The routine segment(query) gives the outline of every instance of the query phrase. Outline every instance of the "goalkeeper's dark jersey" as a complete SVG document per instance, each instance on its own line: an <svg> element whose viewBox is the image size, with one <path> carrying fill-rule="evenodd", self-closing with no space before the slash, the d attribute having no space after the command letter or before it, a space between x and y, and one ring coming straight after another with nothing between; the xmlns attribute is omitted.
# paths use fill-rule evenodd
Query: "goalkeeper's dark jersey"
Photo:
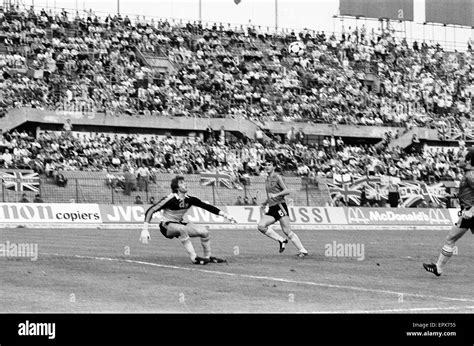
<svg viewBox="0 0 474 346"><path fill-rule="evenodd" d="M458 196L461 208L464 209L474 206L474 170L468 170L465 174L460 183Z"/></svg>
<svg viewBox="0 0 474 346"><path fill-rule="evenodd" d="M178 194L172 193L159 201L152 206L146 211L145 216L145 222L150 222L153 214L158 211L163 210L163 221L179 222L183 220L183 217L190 207L194 206L199 207L208 211L214 214L219 215L220 209L212 205L206 203L202 201L198 198L186 195L181 199Z"/></svg>

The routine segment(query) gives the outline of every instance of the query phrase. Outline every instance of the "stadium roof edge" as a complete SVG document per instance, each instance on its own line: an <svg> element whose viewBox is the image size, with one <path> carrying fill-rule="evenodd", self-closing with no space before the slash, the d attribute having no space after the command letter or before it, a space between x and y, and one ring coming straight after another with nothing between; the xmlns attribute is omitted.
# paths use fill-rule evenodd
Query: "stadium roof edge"
<svg viewBox="0 0 474 346"><path fill-rule="evenodd" d="M225 130L242 134L248 138L254 138L259 126L251 121L243 118L238 119L224 118L166 117L125 116L121 117L113 116L102 113L93 113L49 111L27 108L10 110L4 118L0 119L0 129L6 131L14 129L26 123L33 123L53 125L61 127L69 118L73 126L110 128L112 133L119 129L131 128L141 130L162 130L205 131L210 124L215 131L224 126ZM292 127L296 129L303 128L306 135L327 136L382 139L387 132L398 133L404 133L404 127L339 125L335 128L330 124L303 122L285 122L267 122L260 127L275 134L285 135ZM437 140L437 129L420 128L419 139Z"/></svg>

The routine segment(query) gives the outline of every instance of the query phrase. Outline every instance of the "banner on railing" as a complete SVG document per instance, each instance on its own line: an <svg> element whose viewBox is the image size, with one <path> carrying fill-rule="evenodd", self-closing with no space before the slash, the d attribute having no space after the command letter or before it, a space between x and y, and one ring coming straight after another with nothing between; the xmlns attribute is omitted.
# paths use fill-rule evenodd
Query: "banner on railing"
<svg viewBox="0 0 474 346"><path fill-rule="evenodd" d="M307 229L334 229L338 227L359 229L379 227L398 228L403 227L414 228L448 228L458 220L458 209L422 208L411 209L407 208L319 207L289 207L289 216L292 226ZM49 224L69 226L77 226L90 224L95 225L99 224L119 227L136 225L138 227L143 223L146 211L149 205L114 205L80 204L14 203L0 203L0 225L11 224L28 224L37 227ZM223 218L200 208L192 208L184 215L184 220L198 224L222 226L226 228L256 227L262 216L262 210L257 206L230 206L220 208L236 219L238 224L233 225ZM162 219L161 212L153 214L152 224L156 226Z"/></svg>
<svg viewBox="0 0 474 346"><path fill-rule="evenodd" d="M291 223L308 225L315 224L347 224L346 218L341 208L295 207L289 207L289 215ZM100 205L102 219L104 223L140 223L144 221L145 208L141 206L128 206L124 205L122 206ZM253 225L258 223L262 215L260 207L256 206L230 206L220 208L236 218L238 224L249 225ZM209 224L218 223L227 224L228 222L222 217L211 213L203 209L192 207L183 218L190 222L201 224ZM159 222L161 219L161 213L155 213L153 219Z"/></svg>
<svg viewBox="0 0 474 346"><path fill-rule="evenodd" d="M422 208L413 209L405 208L372 208L348 207L347 208L343 208L349 225L408 225L412 226L423 225L451 225L456 220L457 222L457 210L454 209L455 213L451 213L449 209L430 208L432 209Z"/></svg>
<svg viewBox="0 0 474 346"><path fill-rule="evenodd" d="M81 224L102 224L101 212L98 204L58 204L36 203L0 203L0 223L46 223Z"/></svg>
<svg viewBox="0 0 474 346"><path fill-rule="evenodd" d="M143 223L146 210L152 205L99 205L101 217L102 217L103 223ZM161 213L155 213L152 220L161 220Z"/></svg>

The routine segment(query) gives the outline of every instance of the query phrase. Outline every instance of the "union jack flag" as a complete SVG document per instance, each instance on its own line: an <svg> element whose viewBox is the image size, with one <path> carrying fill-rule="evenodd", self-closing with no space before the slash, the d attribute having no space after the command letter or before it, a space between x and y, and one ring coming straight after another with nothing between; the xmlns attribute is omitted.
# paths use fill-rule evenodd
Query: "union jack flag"
<svg viewBox="0 0 474 346"><path fill-rule="evenodd" d="M365 188L366 198L369 200L388 200L388 185L390 180L399 186L399 191L402 202L402 206L410 208L415 207L423 201L427 203L432 202L438 206L444 206L446 202L446 188L444 184L440 183L429 185L423 182L418 182L402 181L399 179L391 177L363 176L355 179L352 183L334 184L328 184L331 197L334 200L341 198L350 205L359 205L360 203L362 188Z"/></svg>
<svg viewBox="0 0 474 346"><path fill-rule="evenodd" d="M4 186L8 189L16 191L28 191L39 192L40 181L38 173L30 172L0 172Z"/></svg>
<svg viewBox="0 0 474 346"><path fill-rule="evenodd" d="M200 184L203 186L222 186L226 187L230 189L234 188L233 178L230 174L218 172L217 173L209 172L203 172L201 173L200 174Z"/></svg>
<svg viewBox="0 0 474 346"><path fill-rule="evenodd" d="M367 199L372 200L372 199L377 201L382 200L388 200L388 192L387 188L383 186L378 184L374 184L374 186L367 185L366 188L366 193Z"/></svg>
<svg viewBox="0 0 474 346"><path fill-rule="evenodd" d="M359 205L361 196L361 189L358 187L350 187L349 184L343 184L343 187L332 184L327 183L330 191L331 198L334 200L341 198L349 205Z"/></svg>

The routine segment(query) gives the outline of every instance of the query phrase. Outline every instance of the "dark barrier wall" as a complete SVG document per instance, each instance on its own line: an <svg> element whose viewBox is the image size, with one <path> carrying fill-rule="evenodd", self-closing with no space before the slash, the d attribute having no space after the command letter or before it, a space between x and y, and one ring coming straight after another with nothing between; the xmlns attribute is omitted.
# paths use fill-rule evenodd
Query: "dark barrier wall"
<svg viewBox="0 0 474 346"><path fill-rule="evenodd" d="M413 0L340 0L340 15L355 16L374 18L386 18L396 20L414 21L414 15L413 17L414 9Z"/></svg>
<svg viewBox="0 0 474 346"><path fill-rule="evenodd" d="M426 22L461 25L470 27L474 26L474 0L426 0L426 5L425 9L426 13Z"/></svg>

